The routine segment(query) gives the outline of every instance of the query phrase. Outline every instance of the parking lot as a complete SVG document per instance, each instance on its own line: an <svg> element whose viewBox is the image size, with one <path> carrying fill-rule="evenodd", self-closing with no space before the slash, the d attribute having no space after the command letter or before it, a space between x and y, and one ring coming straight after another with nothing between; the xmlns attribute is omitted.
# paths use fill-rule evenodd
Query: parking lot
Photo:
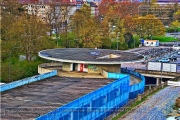
<svg viewBox="0 0 180 120"><path fill-rule="evenodd" d="M134 63L122 64L122 67L126 67L133 70L134 69L147 69L147 64L149 61L154 62L166 62L170 63L177 64L177 72L180 72L180 54L178 54L178 51L173 49L172 47L162 46L158 46L160 47L142 47L129 50L126 51L131 52L138 53L144 55L146 59L145 60L144 62L140 63ZM169 59L167 60L169 61L161 61L165 58Z"/></svg>

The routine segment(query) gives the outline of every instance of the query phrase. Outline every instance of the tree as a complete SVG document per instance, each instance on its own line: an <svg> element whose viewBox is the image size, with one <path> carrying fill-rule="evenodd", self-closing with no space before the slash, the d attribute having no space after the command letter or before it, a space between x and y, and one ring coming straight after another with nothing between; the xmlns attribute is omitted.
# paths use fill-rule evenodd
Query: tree
<svg viewBox="0 0 180 120"><path fill-rule="evenodd" d="M180 10L176 11L178 12L175 12L173 16L174 20L176 20L180 21Z"/></svg>
<svg viewBox="0 0 180 120"><path fill-rule="evenodd" d="M89 5L85 4L81 7L81 9L77 11L74 15L72 19L71 26L73 26L73 28L72 28L74 32L75 32L77 37L79 41L79 43L81 46L82 47L86 47L91 48L100 47L102 44L101 39L101 35L99 33L99 23L98 25L96 19L92 16L91 15L91 10Z"/></svg>
<svg viewBox="0 0 180 120"><path fill-rule="evenodd" d="M17 0L3 0L3 2L1 2L1 23L2 23L0 27L1 29L1 40L9 40L11 36L8 31L11 29L12 23L15 23L13 22L17 21L17 17L21 15L22 14L24 14L24 10L21 4L19 4Z"/></svg>
<svg viewBox="0 0 180 120"><path fill-rule="evenodd" d="M52 31L55 31L55 33L57 45L58 46L59 42L58 44L58 39L60 39L60 34L64 32L65 32L66 36L66 42L65 40L66 46L67 48L68 46L68 41L67 37L68 31L67 32L68 28L68 24L69 14L71 7L68 2L61 1L59 2L51 2L49 5L49 9L47 13L46 14L47 18L46 16L46 21L48 24L50 28L50 36L52 36Z"/></svg>
<svg viewBox="0 0 180 120"><path fill-rule="evenodd" d="M125 42L127 45L128 43L128 48L133 48L134 46L133 42L134 43L133 35L129 32L128 32L124 34Z"/></svg>
<svg viewBox="0 0 180 120"><path fill-rule="evenodd" d="M110 31L107 32L106 30L106 34L104 31L104 33L106 36L108 32L110 38L116 39L116 42L119 43L116 48L118 48L118 45L122 44L123 45L128 43L125 43L124 35L126 32L127 31L133 34L133 30L132 32L133 26L132 28L133 22L133 16L137 16L138 12L138 8L140 4L137 2L116 2L109 0L103 0L99 6L100 16L103 17L102 23L104 24L105 23L104 27ZM114 25L116 27L114 32L111 29ZM112 33L116 32L115 33L115 34ZM106 24L108 23L109 25Z"/></svg>
<svg viewBox="0 0 180 120"><path fill-rule="evenodd" d="M116 25L115 34L117 38L117 44L121 44L125 42L124 35L126 31L126 29L124 27L124 20L119 18L117 21Z"/></svg>
<svg viewBox="0 0 180 120"><path fill-rule="evenodd" d="M0 30L1 34L1 60L4 61L9 58L9 54L10 54L13 47L13 46L17 46L18 44L14 39L12 33L11 35L10 30L14 29L15 32L17 30L13 28L12 29L12 24L15 22L17 22L19 16L22 16L24 14L24 10L21 4L19 4L17 0L3 0L1 3L1 22L2 24L0 26L1 32ZM13 54L14 56L16 52L14 52Z"/></svg>
<svg viewBox="0 0 180 120"><path fill-rule="evenodd" d="M164 26L161 21L154 16L152 15L145 15L147 16L136 18L134 18L134 25L133 23L134 31L135 33L142 38L145 37L151 38L153 36L151 35L156 36L164 36L166 32L166 30Z"/></svg>
<svg viewBox="0 0 180 120"><path fill-rule="evenodd" d="M108 13L110 9L113 11L111 11L114 15L118 16L123 19L127 16L134 16L138 14L138 8L140 4L139 2L134 2L136 1L132 2L125 1L121 2L116 2L112 0L102 0L102 1L99 6L99 11L100 15L106 15L106 13Z"/></svg>
<svg viewBox="0 0 180 120"><path fill-rule="evenodd" d="M52 47L53 45L49 40L47 36L47 34L48 28L46 24L45 24L41 21L35 16L33 15L29 15L25 14L25 15L19 17L17 21L12 24L12 28L13 29L9 30L11 35L12 34L14 39L15 39L17 43L21 46L23 53L25 53L27 62L28 61L31 61L33 56L37 54L37 52L43 49L46 49Z"/></svg>

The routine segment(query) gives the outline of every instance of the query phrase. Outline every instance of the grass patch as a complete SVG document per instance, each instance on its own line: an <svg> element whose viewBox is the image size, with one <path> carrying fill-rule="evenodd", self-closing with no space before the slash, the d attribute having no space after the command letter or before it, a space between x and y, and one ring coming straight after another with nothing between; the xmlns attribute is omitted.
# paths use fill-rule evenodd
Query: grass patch
<svg viewBox="0 0 180 120"><path fill-rule="evenodd" d="M161 36L153 36L152 39L155 40L159 40L159 42L171 42L178 41L178 38L171 37Z"/></svg>
<svg viewBox="0 0 180 120"><path fill-rule="evenodd" d="M129 107L129 108L125 110L127 111L124 111L120 112L117 116L112 119L112 120L116 120L123 116L125 114L130 111L136 106L137 106L143 102L150 96L151 96L157 92L165 88L166 86L164 88L160 88L150 93L150 94L145 97L143 97L141 101L138 101L134 103L130 106Z"/></svg>

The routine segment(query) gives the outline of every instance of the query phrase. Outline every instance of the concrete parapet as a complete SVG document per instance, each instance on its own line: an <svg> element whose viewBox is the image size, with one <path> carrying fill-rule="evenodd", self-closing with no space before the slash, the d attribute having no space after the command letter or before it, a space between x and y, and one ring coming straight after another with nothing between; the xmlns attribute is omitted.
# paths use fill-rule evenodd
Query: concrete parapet
<svg viewBox="0 0 180 120"><path fill-rule="evenodd" d="M174 72L168 72L162 71L148 70L137 69L134 71L144 74L142 73L146 74L150 74L162 76L164 75L165 76L172 76L176 77L179 76L180 73Z"/></svg>
<svg viewBox="0 0 180 120"><path fill-rule="evenodd" d="M44 63L39 65L38 66L38 73L41 74L42 74L53 71L53 70L57 70L58 67L58 70L61 66L62 68L62 63Z"/></svg>

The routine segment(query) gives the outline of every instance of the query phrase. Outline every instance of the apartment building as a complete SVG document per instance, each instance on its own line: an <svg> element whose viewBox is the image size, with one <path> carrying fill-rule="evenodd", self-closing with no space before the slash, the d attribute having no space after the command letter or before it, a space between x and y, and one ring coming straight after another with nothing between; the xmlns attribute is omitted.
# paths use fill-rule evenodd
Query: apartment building
<svg viewBox="0 0 180 120"><path fill-rule="evenodd" d="M28 4L26 8L27 9L27 13L31 15L33 15L33 14L38 16L43 22L46 22L47 15L50 10L50 5L45 4L41 3L37 3L39 4Z"/></svg>

